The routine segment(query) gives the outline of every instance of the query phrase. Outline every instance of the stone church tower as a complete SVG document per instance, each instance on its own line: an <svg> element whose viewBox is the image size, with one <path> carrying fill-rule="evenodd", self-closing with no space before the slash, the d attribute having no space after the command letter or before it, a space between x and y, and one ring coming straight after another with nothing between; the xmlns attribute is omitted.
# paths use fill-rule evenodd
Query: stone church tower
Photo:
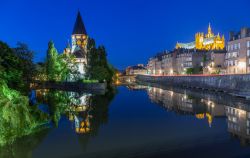
<svg viewBox="0 0 250 158"><path fill-rule="evenodd" d="M73 54L76 58L76 62L81 78L84 78L84 76L86 72L87 58L87 45L88 37L80 12L78 11L77 17L75 23L71 37L72 45L71 47L69 43L67 47L64 51L64 53L69 54Z"/></svg>

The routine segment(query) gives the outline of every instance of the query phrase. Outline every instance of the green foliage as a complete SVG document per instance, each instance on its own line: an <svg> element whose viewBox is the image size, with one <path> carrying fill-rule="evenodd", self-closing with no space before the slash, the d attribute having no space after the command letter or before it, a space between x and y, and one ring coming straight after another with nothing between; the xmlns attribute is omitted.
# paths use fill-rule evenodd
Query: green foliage
<svg viewBox="0 0 250 158"><path fill-rule="evenodd" d="M98 83L100 81L96 80L89 80L85 79L81 81L84 83Z"/></svg>
<svg viewBox="0 0 250 158"><path fill-rule="evenodd" d="M203 68L201 67L197 67L193 68L187 68L185 72L185 74L189 74L187 75L194 74L202 74Z"/></svg>
<svg viewBox="0 0 250 158"><path fill-rule="evenodd" d="M206 63L207 59L207 56L205 55L204 54L202 59L203 63Z"/></svg>
<svg viewBox="0 0 250 158"><path fill-rule="evenodd" d="M30 50L29 50L28 46L22 43L18 43L16 48L11 49L7 44L0 41L0 79L5 80L8 85L8 86L12 88L20 91L27 94L29 86L29 82L30 82L35 71L35 67L32 61L34 52Z"/></svg>
<svg viewBox="0 0 250 158"><path fill-rule="evenodd" d="M97 49L96 47L94 39L89 38L88 44L87 47L88 64L87 69L87 78L91 79L92 80L97 80L101 82L107 81L105 82L111 83L114 75L114 70L112 66L110 66L107 60L107 55L106 50L104 46L99 46Z"/></svg>
<svg viewBox="0 0 250 158"><path fill-rule="evenodd" d="M23 96L18 92L14 90L9 89L6 84L2 81L1 80L0 87L0 146L1 146L7 143L11 143L17 139L15 138L18 138L35 132L38 131L40 126L47 122L47 118L45 114L41 113L36 107L33 107L29 106L29 101L28 97Z"/></svg>
<svg viewBox="0 0 250 158"><path fill-rule="evenodd" d="M193 74L194 72L194 68L187 68L185 72L187 74Z"/></svg>
<svg viewBox="0 0 250 158"><path fill-rule="evenodd" d="M35 71L35 64L33 62L34 52L28 48L28 46L26 44L22 43L18 42L20 43L17 43L17 47L13 49L14 52L17 56L20 61L20 63L18 67L22 72L22 76L23 80L27 83L32 80L33 75L34 77Z"/></svg>
<svg viewBox="0 0 250 158"><path fill-rule="evenodd" d="M77 79L79 75L75 62L75 58L73 55L67 54L61 54L59 55L52 41L50 41L47 53L46 70L47 80L52 81L56 81L58 82L68 80L66 79L70 76L72 78Z"/></svg>
<svg viewBox="0 0 250 158"><path fill-rule="evenodd" d="M11 88L18 89L23 89L24 87L24 83L22 77L23 72L19 69L19 67L21 64L21 62L17 55L14 52L7 44L0 41L0 71L1 69L0 75L0 79L4 80Z"/></svg>

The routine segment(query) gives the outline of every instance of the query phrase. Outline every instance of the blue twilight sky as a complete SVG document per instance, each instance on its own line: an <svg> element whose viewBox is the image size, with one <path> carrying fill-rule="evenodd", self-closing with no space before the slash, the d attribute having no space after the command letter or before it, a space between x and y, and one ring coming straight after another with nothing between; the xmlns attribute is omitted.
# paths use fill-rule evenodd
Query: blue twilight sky
<svg viewBox="0 0 250 158"><path fill-rule="evenodd" d="M169 50L173 49L177 41L182 42L188 42L194 40L194 34L199 31L207 31L208 22L210 22L215 33L220 32L228 37L229 30L238 30L243 26L250 26L250 0L151 0L0 0L0 40L4 41L13 47L19 41L27 43L36 53L35 60L38 61L44 60L48 41L53 40L58 50L62 52L67 42L70 38L78 9L80 10L88 33L91 37L95 38L98 44L102 44L106 46L108 53L108 58L113 65L120 69L124 68L129 65L133 65L139 63L146 63L148 58L165 49Z"/></svg>

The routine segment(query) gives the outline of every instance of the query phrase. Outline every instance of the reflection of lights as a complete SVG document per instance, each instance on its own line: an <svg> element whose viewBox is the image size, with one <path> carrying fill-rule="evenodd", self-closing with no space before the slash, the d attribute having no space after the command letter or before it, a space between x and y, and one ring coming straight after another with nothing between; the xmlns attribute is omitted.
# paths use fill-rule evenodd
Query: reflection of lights
<svg viewBox="0 0 250 158"><path fill-rule="evenodd" d="M240 117L246 116L246 111L240 109L238 110L239 116Z"/></svg>
<svg viewBox="0 0 250 158"><path fill-rule="evenodd" d="M170 91L170 96L173 97L174 92L172 91Z"/></svg>
<svg viewBox="0 0 250 158"><path fill-rule="evenodd" d="M185 94L183 98L184 99L186 100L188 98L186 94Z"/></svg>
<svg viewBox="0 0 250 158"><path fill-rule="evenodd" d="M118 79L116 82L116 85L119 85L120 83Z"/></svg>
<svg viewBox="0 0 250 158"><path fill-rule="evenodd" d="M212 107L213 109L215 105L216 104L212 101L208 100L207 105L208 103L208 106Z"/></svg>
<svg viewBox="0 0 250 158"><path fill-rule="evenodd" d="M159 93L162 94L162 89L159 89Z"/></svg>
<svg viewBox="0 0 250 158"><path fill-rule="evenodd" d="M197 119L204 119L205 118L205 114L197 114L195 115Z"/></svg>

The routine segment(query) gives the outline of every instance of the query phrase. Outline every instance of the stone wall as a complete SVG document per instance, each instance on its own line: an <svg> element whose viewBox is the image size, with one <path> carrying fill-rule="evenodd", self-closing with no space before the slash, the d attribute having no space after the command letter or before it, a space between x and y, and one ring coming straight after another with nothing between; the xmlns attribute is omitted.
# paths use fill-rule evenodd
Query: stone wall
<svg viewBox="0 0 250 158"><path fill-rule="evenodd" d="M196 88L208 90L221 91L236 95L237 96L241 96L243 97L250 96L250 74L245 74L247 75L224 75L204 76L149 76L139 75L136 77L136 81L139 82L143 82L154 83L171 86L178 86L183 87Z"/></svg>
<svg viewBox="0 0 250 158"><path fill-rule="evenodd" d="M49 89L62 90L69 91L82 92L96 94L103 94L106 92L107 88L107 84L105 83L89 83L71 82L45 82L35 81L30 85L31 87L31 89Z"/></svg>

